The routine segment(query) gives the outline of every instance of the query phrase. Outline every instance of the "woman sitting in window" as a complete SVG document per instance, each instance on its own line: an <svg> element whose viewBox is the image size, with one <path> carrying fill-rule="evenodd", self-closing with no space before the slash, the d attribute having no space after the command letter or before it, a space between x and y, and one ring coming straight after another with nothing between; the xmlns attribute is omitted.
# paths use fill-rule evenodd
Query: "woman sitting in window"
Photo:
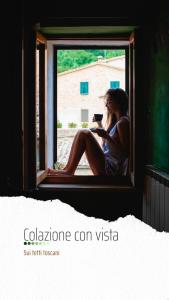
<svg viewBox="0 0 169 300"><path fill-rule="evenodd" d="M48 169L48 174L54 174L60 176L69 176L74 174L80 160L84 152L85 152L91 169L94 175L108 175L112 176L117 175L126 175L126 170L128 162L129 150L129 119L127 115L128 107L128 97L125 91L119 88L115 89L109 89L106 94L107 119L106 130L103 128L102 121L98 121L98 128L94 130L102 139L102 148L93 134L90 129L79 129L74 138L71 149L68 161L66 165L63 170L58 170ZM96 121L94 117L93 116L93 121Z"/></svg>

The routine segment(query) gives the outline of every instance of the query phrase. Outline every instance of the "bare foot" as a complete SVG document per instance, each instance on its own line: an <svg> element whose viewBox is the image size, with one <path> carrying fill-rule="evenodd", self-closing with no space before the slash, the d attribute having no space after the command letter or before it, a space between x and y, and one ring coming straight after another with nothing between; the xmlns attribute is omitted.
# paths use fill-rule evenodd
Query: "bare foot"
<svg viewBox="0 0 169 300"><path fill-rule="evenodd" d="M74 175L69 172L65 170L57 170L49 168L48 169L48 174L51 175L66 176L71 176Z"/></svg>

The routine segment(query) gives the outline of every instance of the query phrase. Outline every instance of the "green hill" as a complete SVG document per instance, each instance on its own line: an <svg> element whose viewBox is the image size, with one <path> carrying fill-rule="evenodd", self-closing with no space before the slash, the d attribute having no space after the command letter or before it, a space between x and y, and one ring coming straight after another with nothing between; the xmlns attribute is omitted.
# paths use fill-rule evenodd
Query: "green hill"
<svg viewBox="0 0 169 300"><path fill-rule="evenodd" d="M105 58L109 58L117 56L124 55L125 54L125 50L111 50L107 49L97 50L90 50L86 49L88 50L58 50L57 53L57 71L58 73L66 71L70 69L73 69L98 60L98 56L101 56Z"/></svg>

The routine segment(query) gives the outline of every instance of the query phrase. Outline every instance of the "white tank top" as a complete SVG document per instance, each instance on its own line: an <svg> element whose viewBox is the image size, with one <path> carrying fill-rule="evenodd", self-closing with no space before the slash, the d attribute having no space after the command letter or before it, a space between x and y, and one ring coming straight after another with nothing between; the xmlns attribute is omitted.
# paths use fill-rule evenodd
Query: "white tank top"
<svg viewBox="0 0 169 300"><path fill-rule="evenodd" d="M110 164L112 160L112 164L117 166L117 169L120 168L124 169L123 168L124 164L124 163L128 157L126 155L125 151L122 150L120 146L119 148L117 144L111 144L111 147L110 144L106 141L108 140L105 140L103 146L103 151L105 155L109 160ZM109 133L109 134L112 138L117 132L117 125L119 121L123 118L127 118L128 121L130 119L126 116L122 116L111 129ZM121 169L122 172L123 174L123 170L122 171Z"/></svg>

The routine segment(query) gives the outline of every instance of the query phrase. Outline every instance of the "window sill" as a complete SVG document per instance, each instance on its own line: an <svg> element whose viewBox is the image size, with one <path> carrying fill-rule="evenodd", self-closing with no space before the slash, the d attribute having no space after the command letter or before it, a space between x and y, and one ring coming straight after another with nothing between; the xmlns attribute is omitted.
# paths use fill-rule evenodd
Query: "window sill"
<svg viewBox="0 0 169 300"><path fill-rule="evenodd" d="M47 172L49 171L45 170L41 170L37 172L37 181L36 179L37 185L44 180L45 180L46 176L47 178Z"/></svg>
<svg viewBox="0 0 169 300"><path fill-rule="evenodd" d="M45 179L38 185L38 189L42 190L52 190L61 191L65 190L70 191L79 191L84 190L91 191L109 190L115 191L129 190L133 189L133 187L131 183L130 178L126 176L118 176L114 177L108 176L95 176L91 175L87 176L74 175L70 177L60 177L52 175L47 175Z"/></svg>
<svg viewBox="0 0 169 300"><path fill-rule="evenodd" d="M89 175L73 175L69 177L60 177L57 175L50 175L48 174L44 179L42 183L47 184L84 184L91 185L95 184L104 185L127 185L131 186L131 182L129 176L103 176L97 175L99 176Z"/></svg>
<svg viewBox="0 0 169 300"><path fill-rule="evenodd" d="M42 190L49 191L117 191L129 191L134 190L134 188L133 186L115 185L110 185L84 184L48 184L42 183L38 186L38 190L44 191Z"/></svg>
<svg viewBox="0 0 169 300"><path fill-rule="evenodd" d="M147 175L149 175L160 182L161 183L169 187L169 173L163 170L157 169L159 168L152 166L154 165L146 165L145 170Z"/></svg>

